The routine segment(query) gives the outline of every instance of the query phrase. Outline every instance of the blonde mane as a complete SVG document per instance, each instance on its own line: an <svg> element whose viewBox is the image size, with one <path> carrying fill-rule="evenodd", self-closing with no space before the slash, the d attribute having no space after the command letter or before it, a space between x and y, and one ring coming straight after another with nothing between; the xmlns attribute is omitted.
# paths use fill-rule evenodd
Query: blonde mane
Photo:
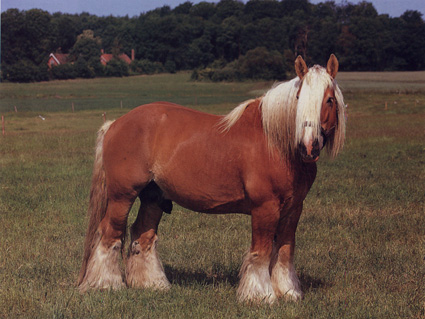
<svg viewBox="0 0 425 319"><path fill-rule="evenodd" d="M249 105L255 101L255 99L251 99L242 103L238 106L235 108L220 121L219 125L221 128L223 132L227 131L237 122L244 112L248 105Z"/></svg>
<svg viewBox="0 0 425 319"><path fill-rule="evenodd" d="M320 116L321 108L325 90L329 87L334 89L338 110L338 121L334 134L327 143L326 148L331 157L335 157L342 148L344 143L345 135L345 106L342 94L336 82L327 72L325 68L315 65L307 72L302 81L297 77L289 81L278 84L273 87L261 97L260 107L261 109L263 129L268 141L269 149L278 149L283 156L293 156L302 138L303 130L307 121L313 129L313 138L319 138L321 134ZM248 100L241 104L224 117L221 123L223 131L229 130L239 119L243 114L247 106L256 100ZM297 99L298 91L300 94Z"/></svg>

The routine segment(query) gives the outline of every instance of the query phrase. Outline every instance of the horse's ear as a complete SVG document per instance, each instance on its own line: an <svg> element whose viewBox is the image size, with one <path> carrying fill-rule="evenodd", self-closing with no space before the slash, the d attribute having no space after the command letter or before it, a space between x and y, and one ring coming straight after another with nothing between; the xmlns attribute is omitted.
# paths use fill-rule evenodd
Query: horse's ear
<svg viewBox="0 0 425 319"><path fill-rule="evenodd" d="M331 54L327 64L327 73L333 78L335 78L337 74L339 66L338 60L334 54Z"/></svg>
<svg viewBox="0 0 425 319"><path fill-rule="evenodd" d="M296 58L295 63L295 67L296 73L301 80L302 80L308 71L308 68L305 62L301 56L300 55Z"/></svg>

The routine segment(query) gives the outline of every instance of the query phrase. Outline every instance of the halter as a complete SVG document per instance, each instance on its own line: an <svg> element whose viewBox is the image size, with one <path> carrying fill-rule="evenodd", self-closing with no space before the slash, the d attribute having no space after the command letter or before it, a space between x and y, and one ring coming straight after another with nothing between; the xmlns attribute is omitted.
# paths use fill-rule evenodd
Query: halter
<svg viewBox="0 0 425 319"><path fill-rule="evenodd" d="M323 139L323 148L326 144L326 143L330 136L337 126L338 122L335 122L337 123L328 130L327 131L321 127L321 135ZM305 121L302 126L303 128L308 127L314 127L313 122L311 121ZM337 111L338 113L338 108Z"/></svg>

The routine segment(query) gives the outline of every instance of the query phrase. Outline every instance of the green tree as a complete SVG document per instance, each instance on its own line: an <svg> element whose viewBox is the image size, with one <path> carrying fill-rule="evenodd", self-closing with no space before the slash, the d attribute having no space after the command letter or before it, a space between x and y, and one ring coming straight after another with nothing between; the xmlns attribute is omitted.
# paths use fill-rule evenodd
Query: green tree
<svg viewBox="0 0 425 319"><path fill-rule="evenodd" d="M217 36L216 43L220 57L225 59L230 62L236 59L240 56L241 52L241 37L243 26L239 20L233 16L228 18L227 18L221 23L220 28L221 29Z"/></svg>
<svg viewBox="0 0 425 319"><path fill-rule="evenodd" d="M422 18L422 14L417 11L406 11L400 18L402 23L401 36L404 39L403 44L405 44L401 47L402 53L400 52L399 56L403 58L406 62L406 70L420 70L425 68L425 24Z"/></svg>
<svg viewBox="0 0 425 319"><path fill-rule="evenodd" d="M241 34L241 53L245 55L247 51L263 46L270 50L277 50L283 52L286 47L287 31L278 19L264 18L247 24L244 27Z"/></svg>
<svg viewBox="0 0 425 319"><path fill-rule="evenodd" d="M243 3L236 0L221 0L216 6L216 17L221 21L227 18L233 17L237 18L241 17L243 13L244 5Z"/></svg>
<svg viewBox="0 0 425 319"><path fill-rule="evenodd" d="M55 36L53 40L54 49L59 49L60 47L61 52L69 52L75 44L78 33L77 27L74 19L72 19L70 15L60 14L62 13L55 13L52 18L52 27Z"/></svg>
<svg viewBox="0 0 425 319"><path fill-rule="evenodd" d="M102 67L100 61L100 57L101 39L94 36L94 32L91 30L84 30L83 33L78 36L76 42L70 52L71 59L76 62L76 70L77 76L82 77L93 77L94 75L102 73Z"/></svg>
<svg viewBox="0 0 425 319"><path fill-rule="evenodd" d="M423 15L416 11L406 11L402 16L394 18L378 14L372 3L365 1L355 4L347 2L326 1L315 5L306 0L249 0L244 2L240 0L222 0L216 3L202 2L196 4L186 1L172 9L166 6L141 14L137 17L99 17L86 13L72 15L59 13L52 14L38 9L23 11L9 9L1 14L1 56L2 78L7 80L7 74L15 74L20 67L18 63L35 65L40 72L36 79L44 79L46 74L45 65L49 53L59 50L64 53L71 53L74 63L79 60L81 73L87 65L89 74L103 75L104 68L99 62L100 48L117 56L123 52L128 54L135 48L137 59L146 61L162 67L166 64L178 70L212 66L213 61L225 61L226 68L220 71L223 77L236 78L239 71L235 67L237 60L257 47L265 47L268 52L276 50L285 56L285 61L294 59L296 54L302 54L308 63L326 63L330 53L337 53L342 70L425 70L425 36Z"/></svg>
<svg viewBox="0 0 425 319"><path fill-rule="evenodd" d="M338 50L344 52L340 60L345 70L362 71L371 70L375 71L380 69L383 54L382 49L384 45L383 38L380 36L382 25L375 8L370 3L362 2L358 5L354 6L349 5L347 9L350 13L350 17L348 25L344 26L341 39L338 44L339 48Z"/></svg>
<svg viewBox="0 0 425 319"><path fill-rule="evenodd" d="M282 17L283 13L282 7L277 0L251 0L246 3L244 9L244 13L249 19L253 21L266 18L277 18Z"/></svg>
<svg viewBox="0 0 425 319"><path fill-rule="evenodd" d="M69 79L73 79L77 77L76 73L75 66L74 64L66 63L68 64L63 64L53 67L50 71L51 78L59 80Z"/></svg>
<svg viewBox="0 0 425 319"><path fill-rule="evenodd" d="M48 12L37 9L30 10L21 12L16 9L10 9L1 14L1 40L2 46L1 53L2 62L9 64L13 64L22 59L27 59L38 65L42 62L46 55L52 48L52 38L51 17Z"/></svg>
<svg viewBox="0 0 425 319"><path fill-rule="evenodd" d="M188 15L189 14L192 7L192 3L189 1L187 1L177 6L173 11L174 14Z"/></svg>
<svg viewBox="0 0 425 319"><path fill-rule="evenodd" d="M94 58L98 59L100 54L101 42L102 42L100 38L94 36L94 32L91 30L84 30L82 34L78 35L76 42L70 52L72 59L76 61L80 57L81 57L88 61Z"/></svg>
<svg viewBox="0 0 425 319"><path fill-rule="evenodd" d="M86 78L93 78L97 75L96 74L93 68L90 67L90 66L83 56L79 56L77 60L74 64L75 73L77 77Z"/></svg>
<svg viewBox="0 0 425 319"><path fill-rule="evenodd" d="M297 11L301 12L301 15L305 15L303 16L310 15L311 9L311 5L308 0L282 0L281 3L281 9L284 15L289 16L293 16L296 12Z"/></svg>
<svg viewBox="0 0 425 319"><path fill-rule="evenodd" d="M308 35L307 62L311 62L323 65L326 63L331 53L336 53L336 46L337 40L341 32L341 26L338 22L337 7L334 2L327 2L323 3L320 3L313 8L311 21L310 24L311 27Z"/></svg>
<svg viewBox="0 0 425 319"><path fill-rule="evenodd" d="M38 71L39 71L38 67L31 61L27 59L23 59L7 68L7 72L6 77L9 81L16 82L31 82L36 81Z"/></svg>
<svg viewBox="0 0 425 319"><path fill-rule="evenodd" d="M206 34L201 37L192 41L186 53L187 62L187 66L192 69L199 67L205 67L214 61L215 57L213 53L214 47L208 34Z"/></svg>
<svg viewBox="0 0 425 319"><path fill-rule="evenodd" d="M4 73L6 66L14 64L25 57L26 53L27 41L23 36L25 32L24 28L25 22L25 17L24 13L16 9L9 9L1 14L1 55L2 69Z"/></svg>
<svg viewBox="0 0 425 319"><path fill-rule="evenodd" d="M52 51L53 47L52 46L53 29L51 26L51 17L49 13L45 11L37 9L34 9L26 11L25 16L24 35L22 35L25 39L25 47L26 57L37 65L39 65L45 58L48 52Z"/></svg>
<svg viewBox="0 0 425 319"><path fill-rule="evenodd" d="M284 57L277 51L269 51L264 47L259 47L254 49L247 52L245 56L241 57L238 61L239 67L239 71L242 77L251 79L282 80L286 78L287 67L286 66Z"/></svg>
<svg viewBox="0 0 425 319"><path fill-rule="evenodd" d="M124 62L118 59L113 58L107 65L105 69L105 75L108 76L119 77L128 76L129 74L129 66Z"/></svg>
<svg viewBox="0 0 425 319"><path fill-rule="evenodd" d="M192 6L190 10L190 15L197 17L199 17L205 20L209 20L210 19L215 15L216 11L216 7L213 3L205 2L201 2L197 4Z"/></svg>

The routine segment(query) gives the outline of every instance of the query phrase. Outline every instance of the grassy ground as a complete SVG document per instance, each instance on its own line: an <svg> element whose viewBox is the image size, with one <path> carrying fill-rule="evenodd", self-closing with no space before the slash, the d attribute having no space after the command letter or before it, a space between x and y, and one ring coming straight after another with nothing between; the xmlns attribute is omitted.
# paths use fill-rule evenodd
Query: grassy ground
<svg viewBox="0 0 425 319"><path fill-rule="evenodd" d="M340 74L337 78L343 90L349 109L346 148L335 161L321 159L317 179L306 200L297 235L296 267L306 296L301 303L282 303L272 306L247 306L236 302L237 274L243 255L250 243L249 216L214 216L198 214L176 207L172 214L164 216L159 229L159 250L168 276L173 285L169 292L163 293L147 290L125 289L118 292L98 291L80 295L74 287L82 256L82 248L87 222L86 216L96 130L103 122L102 113L106 111L108 118L116 118L136 105L156 100L168 100L210 112L224 113L245 99L261 94L270 83L255 82L222 84L188 82L189 74L165 75L119 79L76 80L29 84L0 84L0 113L6 117L6 136L0 136L0 317L9 318L255 318L425 318L425 193L425 146L424 141L425 113L425 72L409 74ZM136 217L133 209L130 222ZM74 101L75 113L70 109Z"/></svg>

